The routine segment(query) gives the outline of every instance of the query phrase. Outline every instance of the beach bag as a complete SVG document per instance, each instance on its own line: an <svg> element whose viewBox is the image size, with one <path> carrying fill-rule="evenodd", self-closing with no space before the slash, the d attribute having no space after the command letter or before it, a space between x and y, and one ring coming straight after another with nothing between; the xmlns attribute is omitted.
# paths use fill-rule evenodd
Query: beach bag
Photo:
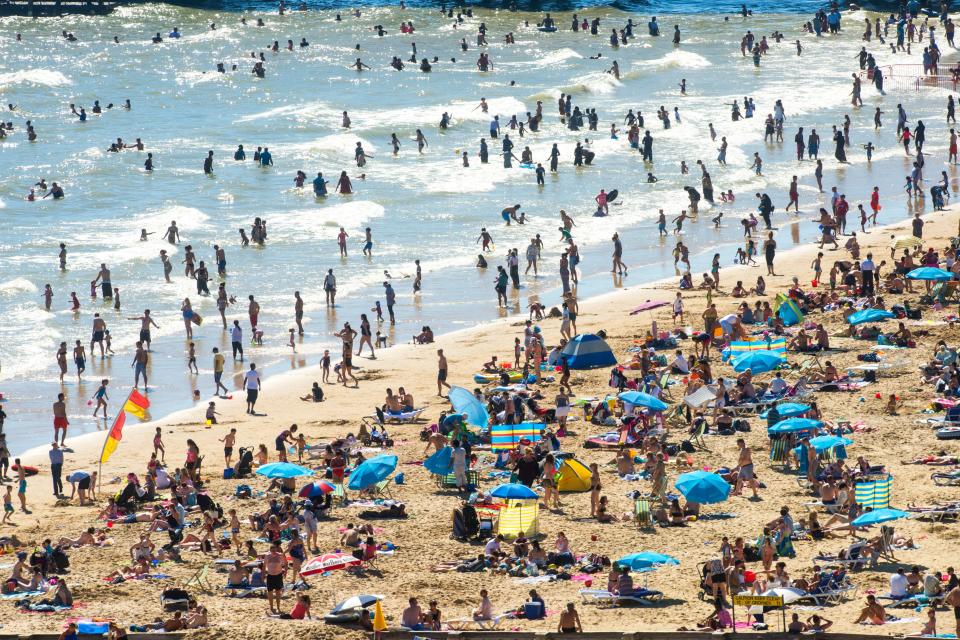
<svg viewBox="0 0 960 640"><path fill-rule="evenodd" d="M750 432L751 428L748 421L744 419L738 419L733 422L733 427L735 431L740 432Z"/></svg>
<svg viewBox="0 0 960 640"><path fill-rule="evenodd" d="M864 381L867 382L873 383L877 381L877 370L865 370L863 377Z"/></svg>
<svg viewBox="0 0 960 640"><path fill-rule="evenodd" d="M680 450L686 453L694 453L696 450L693 444L688 440L683 440L680 445Z"/></svg>
<svg viewBox="0 0 960 640"><path fill-rule="evenodd" d="M252 490L250 486L246 484L241 484L236 487L235 492L235 498L252 498Z"/></svg>

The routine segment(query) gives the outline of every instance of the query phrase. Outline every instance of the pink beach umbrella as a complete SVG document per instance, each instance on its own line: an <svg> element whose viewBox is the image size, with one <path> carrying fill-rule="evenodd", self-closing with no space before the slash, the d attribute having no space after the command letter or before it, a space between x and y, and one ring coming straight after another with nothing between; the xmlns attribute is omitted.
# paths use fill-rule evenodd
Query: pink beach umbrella
<svg viewBox="0 0 960 640"><path fill-rule="evenodd" d="M304 577L323 573L329 571L344 569L353 566L357 566L361 564L360 560L350 555L339 553L328 553L313 558L303 565L299 574Z"/></svg>

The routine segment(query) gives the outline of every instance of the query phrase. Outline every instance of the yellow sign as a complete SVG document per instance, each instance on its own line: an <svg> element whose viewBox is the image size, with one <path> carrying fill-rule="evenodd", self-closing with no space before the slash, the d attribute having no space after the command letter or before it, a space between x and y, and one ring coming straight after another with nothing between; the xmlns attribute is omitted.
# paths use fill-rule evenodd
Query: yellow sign
<svg viewBox="0 0 960 640"><path fill-rule="evenodd" d="M733 595L733 604L736 606L758 606L783 607L783 600L782 596L761 596L739 595Z"/></svg>

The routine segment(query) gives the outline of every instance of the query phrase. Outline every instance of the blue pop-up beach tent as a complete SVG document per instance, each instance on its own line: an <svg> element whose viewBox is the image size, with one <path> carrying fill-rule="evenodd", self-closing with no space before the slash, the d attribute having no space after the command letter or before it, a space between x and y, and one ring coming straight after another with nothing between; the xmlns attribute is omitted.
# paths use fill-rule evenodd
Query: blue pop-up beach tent
<svg viewBox="0 0 960 640"><path fill-rule="evenodd" d="M611 350L604 340L593 334L582 334L574 337L564 348L560 356L566 358L569 368L573 370L580 370L611 366L616 364L616 359Z"/></svg>

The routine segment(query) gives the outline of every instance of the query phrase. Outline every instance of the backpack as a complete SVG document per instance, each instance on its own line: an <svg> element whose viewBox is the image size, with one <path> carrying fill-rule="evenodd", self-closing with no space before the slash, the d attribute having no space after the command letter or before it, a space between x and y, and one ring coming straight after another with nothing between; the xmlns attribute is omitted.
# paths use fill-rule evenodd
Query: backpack
<svg viewBox="0 0 960 640"><path fill-rule="evenodd" d="M696 450L693 444L688 440L683 440L680 445L681 450L686 453L694 453Z"/></svg>

